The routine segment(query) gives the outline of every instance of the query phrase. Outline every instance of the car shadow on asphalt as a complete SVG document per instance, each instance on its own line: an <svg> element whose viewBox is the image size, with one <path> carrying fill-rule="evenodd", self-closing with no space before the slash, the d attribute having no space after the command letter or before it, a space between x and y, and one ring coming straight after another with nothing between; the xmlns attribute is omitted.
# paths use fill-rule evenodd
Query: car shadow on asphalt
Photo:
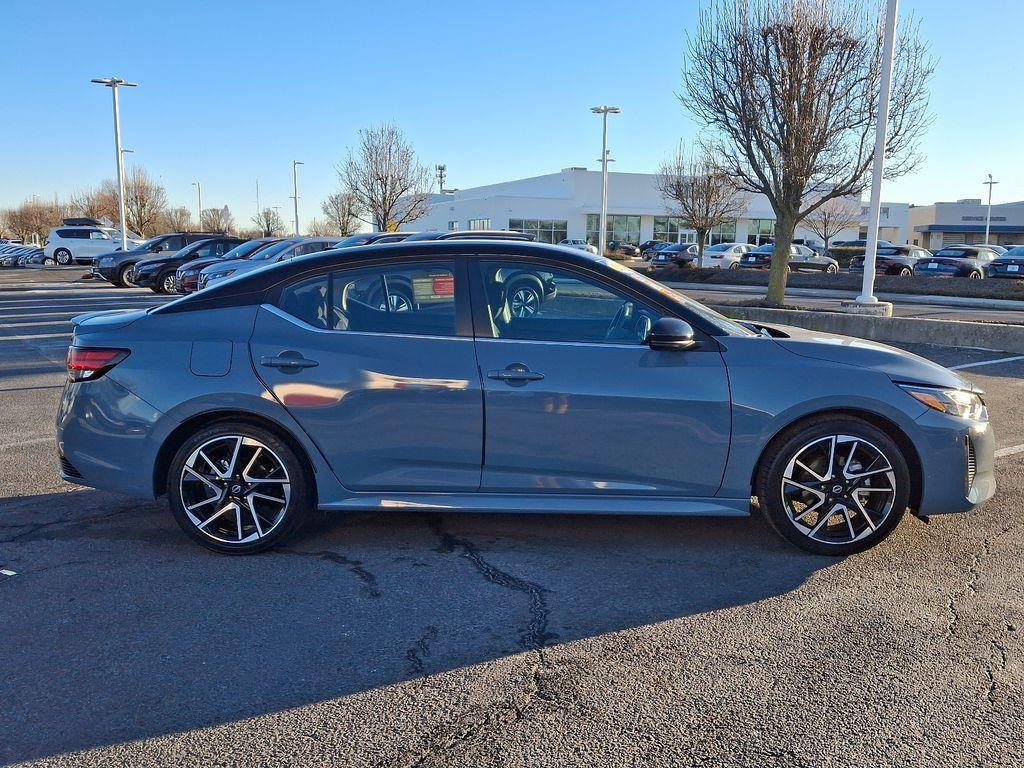
<svg viewBox="0 0 1024 768"><path fill-rule="evenodd" d="M16 574L0 578L0 612L6 640L0 648L0 698L6 702L0 724L0 762L12 762L214 726L511 657L521 652L755 603L793 590L836 560L805 554L779 541L760 519L413 513L320 514L282 549L252 557L219 556L195 545L178 530L163 502L140 502L97 491L84 490L0 501L0 566Z"/></svg>

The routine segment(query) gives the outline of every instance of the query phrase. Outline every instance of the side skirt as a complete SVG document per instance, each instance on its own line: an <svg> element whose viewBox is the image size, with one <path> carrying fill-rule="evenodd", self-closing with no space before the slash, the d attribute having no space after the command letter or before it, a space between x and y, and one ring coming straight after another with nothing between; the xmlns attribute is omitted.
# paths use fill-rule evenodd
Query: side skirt
<svg viewBox="0 0 1024 768"><path fill-rule="evenodd" d="M414 510L484 512L643 515L704 516L746 516L750 514L750 498L691 498L640 496L605 496L570 494L432 493L361 493L338 501L320 504L320 508L326 510Z"/></svg>

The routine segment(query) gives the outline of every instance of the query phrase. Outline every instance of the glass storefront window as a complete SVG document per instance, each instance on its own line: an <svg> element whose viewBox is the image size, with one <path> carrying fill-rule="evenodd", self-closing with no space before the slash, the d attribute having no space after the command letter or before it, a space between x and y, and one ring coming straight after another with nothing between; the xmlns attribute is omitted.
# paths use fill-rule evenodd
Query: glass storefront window
<svg viewBox="0 0 1024 768"><path fill-rule="evenodd" d="M567 238L567 220L549 220L521 219L509 218L508 230L534 235L537 242L552 244L556 244Z"/></svg>
<svg viewBox="0 0 1024 768"><path fill-rule="evenodd" d="M775 220L769 219L754 219L750 221L748 229L748 244L758 245L774 240L775 230Z"/></svg>
<svg viewBox="0 0 1024 768"><path fill-rule="evenodd" d="M640 243L640 215L620 215L608 215L607 222L606 241L614 241L626 242L636 245ZM599 240L600 220L600 214L587 214L587 242L593 245L597 245Z"/></svg>

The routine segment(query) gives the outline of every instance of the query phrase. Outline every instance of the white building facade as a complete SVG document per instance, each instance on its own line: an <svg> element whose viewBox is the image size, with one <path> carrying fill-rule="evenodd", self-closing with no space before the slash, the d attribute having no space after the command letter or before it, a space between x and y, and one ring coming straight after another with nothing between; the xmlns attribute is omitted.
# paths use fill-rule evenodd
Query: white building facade
<svg viewBox="0 0 1024 768"><path fill-rule="evenodd" d="M912 206L909 212L912 243L934 251L942 248L944 244L979 244L984 242L986 222L988 218L988 206L979 199L962 199L954 202L939 202L926 206ZM1024 243L1024 201L992 205L989 232L989 243L1006 246Z"/></svg>
<svg viewBox="0 0 1024 768"><path fill-rule="evenodd" d="M531 233L541 242L556 243L564 239L585 240L596 245L598 241L601 200L601 173L583 168L567 168L557 173L433 195L429 203L429 211L424 217L403 227L408 230L433 231L476 229L506 229ZM695 233L685 227L679 218L671 215L669 206L658 191L654 174L628 173L609 173L607 239L637 244L653 239L680 242L695 241ZM711 242L743 242L757 244L774 238L775 217L767 198L762 195L748 195L746 209L738 220L720 227L711 234ZM853 229L837 235L835 239L856 239L859 233ZM796 238L815 238L813 232L797 227Z"/></svg>

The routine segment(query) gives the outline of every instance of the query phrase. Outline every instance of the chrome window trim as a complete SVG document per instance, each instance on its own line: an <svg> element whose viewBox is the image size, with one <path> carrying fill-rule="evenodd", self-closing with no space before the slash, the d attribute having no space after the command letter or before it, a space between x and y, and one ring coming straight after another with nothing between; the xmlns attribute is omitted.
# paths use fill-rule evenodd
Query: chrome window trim
<svg viewBox="0 0 1024 768"><path fill-rule="evenodd" d="M377 337L412 337L421 339L472 341L474 337L453 335L430 335L404 332L400 333L357 331L317 328L289 314L272 304L262 303L259 309L265 309L282 319L286 320L305 330L323 334Z"/></svg>
<svg viewBox="0 0 1024 768"><path fill-rule="evenodd" d="M477 337L476 342L486 342L491 343L498 342L522 344L544 345L577 346L610 348L621 349L641 349L651 351L646 343L640 342L630 344L624 343L602 342L570 341L541 340L483 337Z"/></svg>

